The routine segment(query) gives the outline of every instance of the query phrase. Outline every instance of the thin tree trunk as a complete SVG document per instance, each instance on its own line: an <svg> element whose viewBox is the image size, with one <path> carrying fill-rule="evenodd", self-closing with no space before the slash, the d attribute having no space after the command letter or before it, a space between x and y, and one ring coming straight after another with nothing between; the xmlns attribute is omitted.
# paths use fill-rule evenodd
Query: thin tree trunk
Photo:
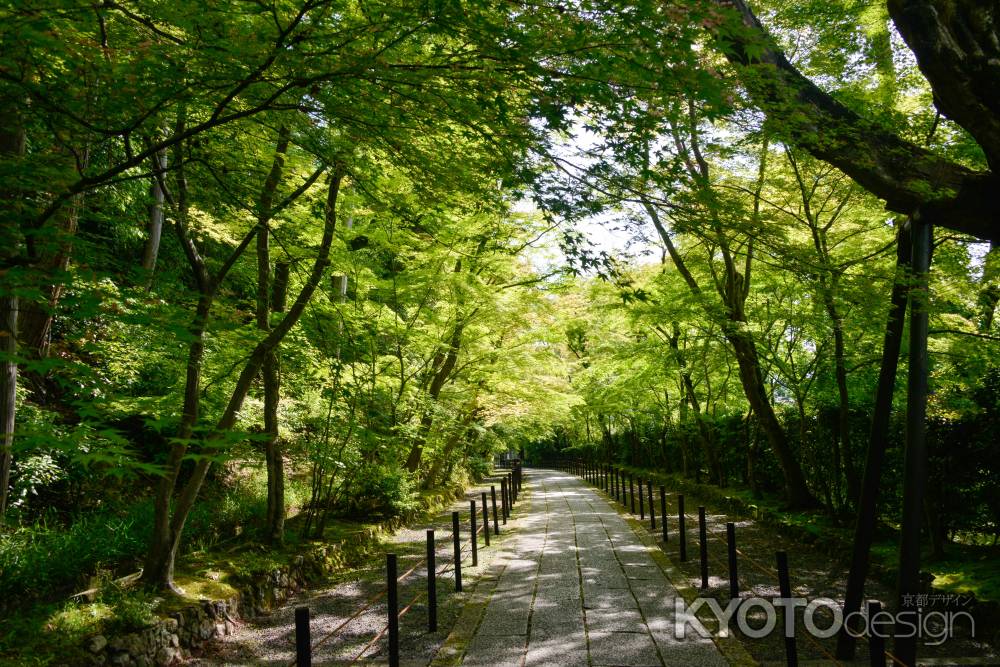
<svg viewBox="0 0 1000 667"><path fill-rule="evenodd" d="M989 333L992 329L997 306L1000 301L1000 248L994 240L984 260L982 283L983 287L979 296L980 315L979 322L979 331L983 333Z"/></svg>
<svg viewBox="0 0 1000 667"><path fill-rule="evenodd" d="M83 203L83 195L75 195L71 201L61 209L61 222L45 229L52 237L43 242L44 250L39 266L45 275L53 277L53 282L43 288L44 302L23 302L20 307L19 335L25 354L37 359L43 359L48 357L51 340L51 334L54 314L64 290L65 275L69 267L74 237L77 231L79 216Z"/></svg>
<svg viewBox="0 0 1000 667"><path fill-rule="evenodd" d="M5 292L0 295L0 529L5 525L13 453L12 449L16 415L16 394L18 379L17 355L18 351L18 318L19 302L16 294ZM20 209L23 198L16 188L1 187L0 192L0 238L5 239L0 246L0 272L5 272L9 266L17 260L22 251ZM17 161L25 155L26 136L20 113L15 109L5 109L0 122L0 157L11 162Z"/></svg>
<svg viewBox="0 0 1000 667"><path fill-rule="evenodd" d="M454 328L449 344L448 352L439 363L435 365L435 371L428 391L428 395L432 401L436 401L457 363L459 353L461 348L464 323L460 322ZM406 469L411 473L416 472L419 467L425 442L433 421L433 414L429 408L423 413L418 433L411 447L406 463Z"/></svg>
<svg viewBox="0 0 1000 667"><path fill-rule="evenodd" d="M898 609L904 609L904 599L919 594L921 520L924 507L927 473L926 418L928 383L928 357L927 353L929 296L928 277L931 261L932 225L915 217L911 219L912 263L915 284L910 292L910 311L907 388L906 445L904 460L903 497L898 555L898 581L897 585ZM905 665L916 665L917 645L915 636L898 636L908 632L901 619L896 622L899 633L894 640L895 654Z"/></svg>
<svg viewBox="0 0 1000 667"><path fill-rule="evenodd" d="M857 517L854 533L852 558L846 586L844 609L844 618L850 618L851 614L860 610L870 563L870 553L877 517L877 504L886 449L899 356L902 341L909 288L909 272L912 251L908 224L903 224L897 236L896 274L891 293L889 310L884 337L881 366L875 395L866 461L857 506ZM838 633L837 657L844 660L854 659L855 640L845 631Z"/></svg>
<svg viewBox="0 0 1000 667"><path fill-rule="evenodd" d="M730 328L726 336L733 348L739 367L742 386L751 408L756 415L767 440L778 459L784 478L787 501L792 508L806 508L815 506L816 502L809 490L802 470L792 450L786 434L777 417L766 393L755 344L749 334Z"/></svg>
<svg viewBox="0 0 1000 667"><path fill-rule="evenodd" d="M147 290L151 288L161 239L164 219L164 191L161 185L161 178L167 167L167 159L166 150L157 153L154 157L154 176L150 188L150 197L151 201L147 226L147 236L143 255L142 266L145 276Z"/></svg>
<svg viewBox="0 0 1000 667"><path fill-rule="evenodd" d="M268 354L272 352L297 322L320 282L330 262L329 255L336 224L336 205L343 174L339 170L331 177L328 190L323 235L310 275L288 313L257 345L241 372L226 408L213 430L215 435L207 440L190 478L177 497L171 514L170 503L185 448L184 440L177 442L172 450L170 465L157 494L154 536L146 559L143 580L151 586L160 589L174 589L173 578L174 564L185 522L192 508L211 465L211 455L215 453L215 439L231 429L255 378L261 370ZM187 387L197 396L200 389L196 383ZM180 452L179 458L173 459L173 453L175 449ZM200 358L196 367L200 374ZM200 273L204 279L202 261Z"/></svg>
<svg viewBox="0 0 1000 667"><path fill-rule="evenodd" d="M11 295L0 296L0 529L5 525L13 450L13 440L16 411L16 393L18 372L17 363L17 337L18 297Z"/></svg>
<svg viewBox="0 0 1000 667"><path fill-rule="evenodd" d="M277 345L265 355L261 372L264 386L264 406L265 462L267 474L267 501L265 533L267 541L283 543L285 512L283 460L279 442L278 405L280 401L279 346ZM285 157L290 139L290 133L287 127L282 127L279 131L277 146L271 169L262 188L258 208L257 253L258 279L256 309L257 328L265 333L270 332L270 317L272 302L276 300L271 289L271 271L269 245L270 235L268 225L271 218L274 195L281 180Z"/></svg>

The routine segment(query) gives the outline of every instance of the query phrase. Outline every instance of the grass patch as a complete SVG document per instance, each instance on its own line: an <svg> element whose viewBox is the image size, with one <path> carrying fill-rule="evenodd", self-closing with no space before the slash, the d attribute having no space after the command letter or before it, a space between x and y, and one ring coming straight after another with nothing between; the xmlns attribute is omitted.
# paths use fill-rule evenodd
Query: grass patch
<svg viewBox="0 0 1000 667"><path fill-rule="evenodd" d="M933 586L937 589L949 594L966 595L974 595L977 600L985 601L1000 602L1000 562L994 549L992 554L979 555L965 554L949 557L941 561L928 563L926 568L934 577Z"/></svg>

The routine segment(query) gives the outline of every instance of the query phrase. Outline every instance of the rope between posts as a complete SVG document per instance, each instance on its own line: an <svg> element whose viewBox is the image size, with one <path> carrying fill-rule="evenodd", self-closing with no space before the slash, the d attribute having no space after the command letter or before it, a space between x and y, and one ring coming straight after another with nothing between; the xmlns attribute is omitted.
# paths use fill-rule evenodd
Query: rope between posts
<svg viewBox="0 0 1000 667"><path fill-rule="evenodd" d="M355 620L362 614L371 609L374 605L378 601L387 594L387 589L383 589L367 600L364 606L330 632L317 642L311 645L310 652L314 651L346 627L350 623ZM294 667L297 661L296 659L289 663L289 667Z"/></svg>
<svg viewBox="0 0 1000 667"><path fill-rule="evenodd" d="M358 660L377 642L385 635L389 628L388 623L351 661L352 664ZM401 619L425 596L426 592L420 592L401 610L397 612L396 619Z"/></svg>
<svg viewBox="0 0 1000 667"><path fill-rule="evenodd" d="M387 588L383 588L365 601L364 605L318 641L310 646L310 652L314 651L340 632L348 625L369 610L388 593ZM352 664L357 662L388 630L388 624L349 662ZM424 557L405 572L396 578L396 583L401 583L421 567L428 564L428 559ZM426 592L420 592L398 614L398 618L402 618L419 600L425 596ZM455 562L453 561L434 573L436 577L455 570ZM463 555L473 547L470 541L459 550L459 562L465 559ZM484 531L489 530L488 521L477 527L473 536L477 536ZM293 667L298 660L294 660L289 663L289 667ZM439 540L434 540L435 548Z"/></svg>
<svg viewBox="0 0 1000 667"><path fill-rule="evenodd" d="M737 547L736 553L757 570L771 577L777 578L778 574L776 570L758 562L739 549ZM805 638L836 665L841 665L841 663L810 635L806 633ZM885 650L884 654L900 667L906 667L905 663L895 656L889 650ZM706 532L708 538L728 547L728 544L720 538ZM870 645L870 639L865 635L860 635L856 636L866 642L865 643ZM754 586L750 585L745 590L754 590ZM686 513L685 518L690 517Z"/></svg>
<svg viewBox="0 0 1000 667"><path fill-rule="evenodd" d="M773 569L760 563L736 547L735 552L754 568L771 577L777 577L778 573ZM839 666L843 664L814 638L808 634L805 634L806 639L820 652L834 664ZM721 567L723 571L728 571L728 563L724 563L717 557L706 551L709 560ZM728 543L720 538L713 535L706 530L706 538L717 542L728 548ZM741 585L742 590L754 590L754 585L742 586L747 580L741 581L737 573L737 583ZM886 649L885 654L895 663L905 666ZM694 523L698 517L685 513L685 521L689 519ZM665 516L660 519L666 522L669 517ZM861 637L867 642L868 638L862 635Z"/></svg>
<svg viewBox="0 0 1000 667"><path fill-rule="evenodd" d="M354 664L376 643L388 632L388 625L385 626L371 641L363 647L361 651L350 660L349 664Z"/></svg>
<svg viewBox="0 0 1000 667"><path fill-rule="evenodd" d="M410 611L412 607L424 597L427 593L422 591L415 596L403 609L398 612L397 617L398 619L402 619L404 615Z"/></svg>
<svg viewBox="0 0 1000 667"><path fill-rule="evenodd" d="M397 576L396 583L401 583L410 575L420 567L427 563L427 558L425 557L417 563L407 571L398 577Z"/></svg>

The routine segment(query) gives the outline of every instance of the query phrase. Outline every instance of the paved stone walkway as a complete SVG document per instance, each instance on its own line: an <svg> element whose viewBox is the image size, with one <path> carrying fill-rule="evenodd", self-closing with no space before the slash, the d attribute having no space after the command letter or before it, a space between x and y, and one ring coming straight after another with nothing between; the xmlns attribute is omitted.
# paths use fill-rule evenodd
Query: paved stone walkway
<svg viewBox="0 0 1000 667"><path fill-rule="evenodd" d="M531 511L520 520L515 542L504 547L511 555L497 564L497 582L463 657L463 665L590 666L728 665L712 641L689 632L683 641L674 637L674 599L679 595L653 560L649 551L614 508L603 498L573 475L549 470L525 470L526 482L531 488Z"/></svg>

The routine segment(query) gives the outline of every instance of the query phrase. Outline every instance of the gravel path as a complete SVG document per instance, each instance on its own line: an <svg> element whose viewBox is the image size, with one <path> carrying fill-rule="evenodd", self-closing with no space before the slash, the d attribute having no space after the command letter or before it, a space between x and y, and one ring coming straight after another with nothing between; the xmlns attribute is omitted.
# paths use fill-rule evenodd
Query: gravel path
<svg viewBox="0 0 1000 667"><path fill-rule="evenodd" d="M349 623L334 636L317 646L326 635L353 615L386 585L384 559L365 567L344 572L320 587L305 591L268 614L240 623L233 634L207 648L203 655L188 664L195 665L252 665L287 666L295 659L294 610L301 605L309 606L312 616L311 631L314 648L313 661L315 665L349 664L359 654L363 663L387 662L386 642L384 638L362 653L362 649L385 627L387 612L384 598ZM478 526L482 524L481 492L484 488L489 496L488 485L469 491L466 499L457 501L450 509L424 525L400 529L386 545L384 551L397 553L400 576L425 558L427 528L435 528L437 569L438 613L438 632L428 633L426 600L422 596L400 622L400 651L404 664L427 664L435 654L459 615L468 596L474 592L481 575L490 567L511 530L517 527L524 499L522 494L507 525L500 524L500 538L491 535L492 547L485 547L481 532L478 544L478 567L471 567L469 536L469 499L477 500ZM459 510L461 519L460 533L464 549L462 569L464 593L454 593L453 550L451 536L451 510ZM421 566L399 585L399 601L401 610L416 596L426 591L427 567ZM500 482L495 482L499 505Z"/></svg>

